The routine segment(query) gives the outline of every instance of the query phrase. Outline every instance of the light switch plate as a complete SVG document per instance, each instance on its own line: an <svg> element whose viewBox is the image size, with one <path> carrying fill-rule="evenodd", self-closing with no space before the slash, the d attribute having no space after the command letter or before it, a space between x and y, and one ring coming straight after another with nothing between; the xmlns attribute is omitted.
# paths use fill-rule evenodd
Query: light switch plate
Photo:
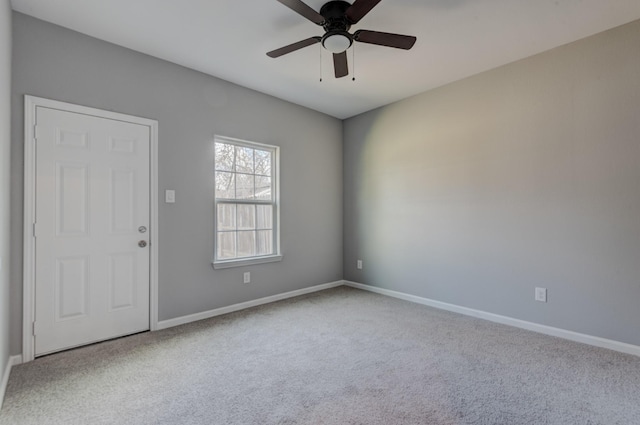
<svg viewBox="0 0 640 425"><path fill-rule="evenodd" d="M165 202L168 203L175 203L175 190L165 190Z"/></svg>
<svg viewBox="0 0 640 425"><path fill-rule="evenodd" d="M536 287L535 290L535 300L541 302L547 302L547 290L546 288Z"/></svg>

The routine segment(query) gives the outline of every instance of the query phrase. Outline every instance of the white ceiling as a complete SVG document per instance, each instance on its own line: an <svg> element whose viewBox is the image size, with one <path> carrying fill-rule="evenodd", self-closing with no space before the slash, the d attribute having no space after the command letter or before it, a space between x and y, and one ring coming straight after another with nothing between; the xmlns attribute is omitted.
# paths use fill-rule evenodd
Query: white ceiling
<svg viewBox="0 0 640 425"><path fill-rule="evenodd" d="M266 57L266 52L309 37L322 35L323 29L274 0L11 0L14 10L135 50L154 56L341 118L345 118L463 78L579 39L640 18L640 0L384 0L350 30L366 29L418 36L414 48L408 51L359 43L355 47L355 82L349 77L334 79L330 52L322 52L323 81L319 83L321 47L314 45L276 59ZM327 0L306 0L308 5L318 11ZM354 70L351 48L348 54L350 71Z"/></svg>

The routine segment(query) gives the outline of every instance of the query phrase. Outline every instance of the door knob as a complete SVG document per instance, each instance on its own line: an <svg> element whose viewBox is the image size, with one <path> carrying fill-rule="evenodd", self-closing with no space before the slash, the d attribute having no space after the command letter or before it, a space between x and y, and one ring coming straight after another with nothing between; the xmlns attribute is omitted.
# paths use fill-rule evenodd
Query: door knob
<svg viewBox="0 0 640 425"><path fill-rule="evenodd" d="M138 246L142 248L146 247L147 246L147 242L143 240L142 240L138 242Z"/></svg>

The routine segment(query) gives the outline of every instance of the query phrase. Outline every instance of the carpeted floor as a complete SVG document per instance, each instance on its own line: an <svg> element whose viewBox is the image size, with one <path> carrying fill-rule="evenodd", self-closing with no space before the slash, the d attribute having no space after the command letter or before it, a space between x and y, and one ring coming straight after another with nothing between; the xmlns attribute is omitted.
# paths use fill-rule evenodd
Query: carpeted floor
<svg viewBox="0 0 640 425"><path fill-rule="evenodd" d="M0 419L0 424L449 424L481 424L640 425L640 358L480 320L346 287L341 287L153 333L145 333L44 357L13 369Z"/></svg>

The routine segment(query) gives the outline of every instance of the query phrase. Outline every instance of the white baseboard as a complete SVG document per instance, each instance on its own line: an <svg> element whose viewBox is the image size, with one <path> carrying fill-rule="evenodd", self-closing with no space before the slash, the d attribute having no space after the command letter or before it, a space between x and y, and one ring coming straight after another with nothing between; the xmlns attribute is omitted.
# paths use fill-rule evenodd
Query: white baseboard
<svg viewBox="0 0 640 425"><path fill-rule="evenodd" d="M12 367L22 363L22 356L20 355L9 356L6 366L3 371L2 380L0 383L0 410L2 407L3 403L8 383L8 382Z"/></svg>
<svg viewBox="0 0 640 425"><path fill-rule="evenodd" d="M590 345L633 355L640 356L640 346L625 343L548 326L473 309L404 293L363 284L349 281L344 281L345 285L356 288L432 307L507 325L565 339Z"/></svg>
<svg viewBox="0 0 640 425"><path fill-rule="evenodd" d="M282 300L306 294L324 290L344 285L343 280L333 282L314 286L284 293L249 301L199 313L194 314L161 321L158 321L157 330L164 329L225 314L257 306Z"/></svg>

